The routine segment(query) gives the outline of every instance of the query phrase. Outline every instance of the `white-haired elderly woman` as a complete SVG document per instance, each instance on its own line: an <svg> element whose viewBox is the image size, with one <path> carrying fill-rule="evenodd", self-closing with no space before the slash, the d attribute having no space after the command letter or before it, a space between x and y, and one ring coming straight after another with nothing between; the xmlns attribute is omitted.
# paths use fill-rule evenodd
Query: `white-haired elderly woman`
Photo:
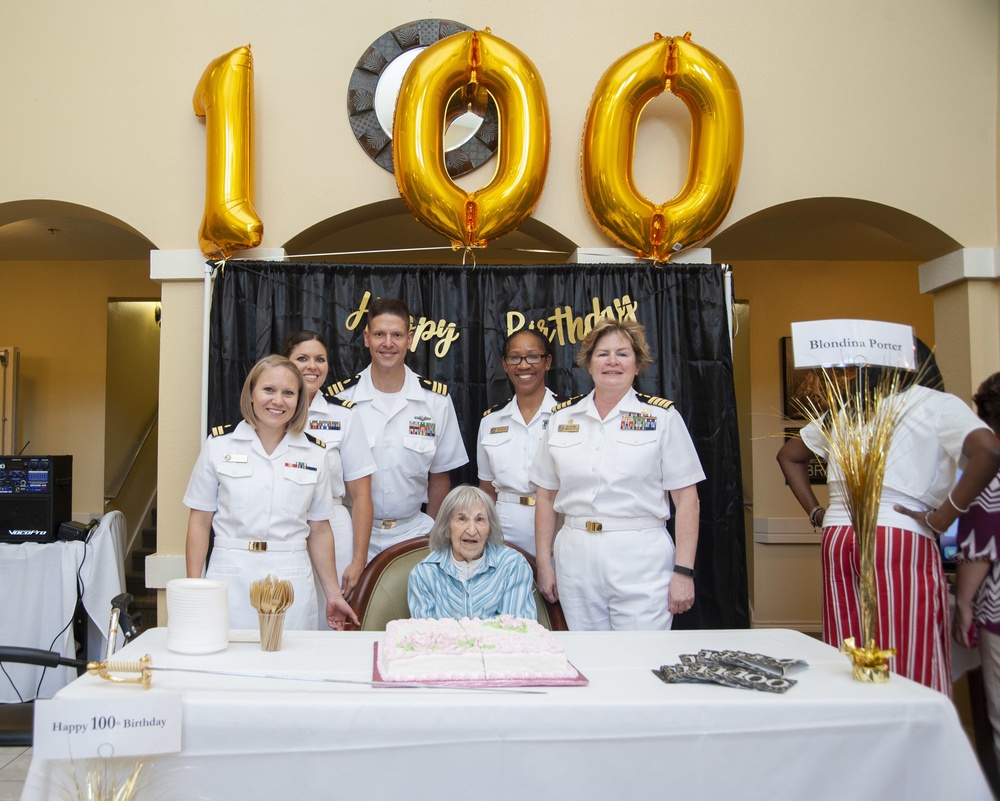
<svg viewBox="0 0 1000 801"><path fill-rule="evenodd" d="M408 585L408 602L412 618L489 618L506 615L535 619L537 613L533 590L533 574L527 560L517 551L505 545L498 516L492 499L478 487L462 485L450 491L443 501L429 535L430 554L412 569Z"/></svg>

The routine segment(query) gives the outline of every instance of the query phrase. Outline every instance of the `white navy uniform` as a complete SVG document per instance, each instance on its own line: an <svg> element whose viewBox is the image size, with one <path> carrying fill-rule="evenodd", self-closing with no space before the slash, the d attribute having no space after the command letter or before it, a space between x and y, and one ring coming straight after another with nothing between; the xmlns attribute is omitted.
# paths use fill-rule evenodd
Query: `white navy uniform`
<svg viewBox="0 0 1000 801"><path fill-rule="evenodd" d="M705 474L685 424L670 401L629 391L603 421L593 402L593 392L562 403L554 411L528 476L536 486L557 491L553 508L566 518L555 539L553 553L559 599L571 630L669 629L673 619L668 607L668 590L674 564L674 545L665 527L670 508L664 491L680 489L704 480Z"/></svg>
<svg viewBox="0 0 1000 801"><path fill-rule="evenodd" d="M354 539L351 515L344 503L346 492L345 482L359 479L373 474L377 468L369 448L362 420L353 408L353 404L335 396L325 397L317 392L309 406L305 432L326 443L332 495L335 506L330 522L333 533L338 585L342 584L344 571L354 558ZM317 576L316 585L318 608L317 628L322 631L330 630L325 613L325 596Z"/></svg>
<svg viewBox="0 0 1000 801"><path fill-rule="evenodd" d="M231 433L221 434L222 426L205 442L193 470L183 501L192 510L213 512L214 546L205 577L224 580L228 586L231 629L258 629L258 614L249 603L249 582L262 579L271 573L292 583L296 600L286 613L285 628L291 630L315 630L318 613L312 567L306 547L310 521L329 520L334 509L325 445L302 434L287 433L272 453L267 455L254 429L242 420Z"/></svg>
<svg viewBox="0 0 1000 801"><path fill-rule="evenodd" d="M419 509L427 500L428 474L445 472L466 464L468 460L453 404L443 383L422 378L406 367L403 386L400 392L389 395L377 391L372 383L370 366L356 376L332 386L332 391L340 397L353 402L364 423L369 445L378 469L371 480L374 517L368 560L397 542L427 534L434 521Z"/></svg>
<svg viewBox="0 0 1000 801"><path fill-rule="evenodd" d="M560 400L547 388L541 405L532 420L525 421L515 397L486 411L480 423L477 439L478 479L492 483L498 495L496 507L505 539L534 555L535 551L534 518L535 494L528 478L528 472L549 421L552 409Z"/></svg>

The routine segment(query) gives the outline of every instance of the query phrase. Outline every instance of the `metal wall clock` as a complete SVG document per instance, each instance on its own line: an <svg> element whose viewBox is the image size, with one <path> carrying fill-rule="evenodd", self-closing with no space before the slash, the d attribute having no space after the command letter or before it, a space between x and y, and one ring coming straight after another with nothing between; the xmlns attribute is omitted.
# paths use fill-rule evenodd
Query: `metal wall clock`
<svg viewBox="0 0 1000 801"><path fill-rule="evenodd" d="M347 102L350 124L360 146L378 164L392 173L392 124L396 99L406 70L417 55L428 46L450 35L475 29L453 20L423 19L404 24L385 33L372 43L358 61L350 79ZM492 98L488 98L485 108L464 108L457 93L448 110L449 121L445 137L445 158L448 174L454 178L472 171L487 161L496 152L499 124L497 108Z"/></svg>

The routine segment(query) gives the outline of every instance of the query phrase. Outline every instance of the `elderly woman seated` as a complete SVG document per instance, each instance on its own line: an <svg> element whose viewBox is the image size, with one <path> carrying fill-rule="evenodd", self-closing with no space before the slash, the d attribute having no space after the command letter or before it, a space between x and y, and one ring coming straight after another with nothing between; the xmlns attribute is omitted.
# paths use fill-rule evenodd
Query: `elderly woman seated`
<svg viewBox="0 0 1000 801"><path fill-rule="evenodd" d="M530 619L536 619L532 569L520 553L504 544L499 520L492 499L479 488L461 484L450 492L443 501L429 535L430 554L412 569L408 585L408 602L412 618L489 618L507 614Z"/></svg>

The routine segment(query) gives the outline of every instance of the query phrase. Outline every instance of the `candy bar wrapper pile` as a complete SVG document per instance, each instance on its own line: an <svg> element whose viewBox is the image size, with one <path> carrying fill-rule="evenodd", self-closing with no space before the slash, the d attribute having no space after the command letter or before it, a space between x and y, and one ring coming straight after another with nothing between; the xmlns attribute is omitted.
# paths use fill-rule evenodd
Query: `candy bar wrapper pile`
<svg viewBox="0 0 1000 801"><path fill-rule="evenodd" d="M809 666L805 661L790 659L778 659L764 655L735 651L721 651L703 650L696 654L681 654L679 664L662 666L652 672L666 683L692 683L707 682L745 689L751 689L777 693L783 693L795 685L796 681L787 677Z"/></svg>

